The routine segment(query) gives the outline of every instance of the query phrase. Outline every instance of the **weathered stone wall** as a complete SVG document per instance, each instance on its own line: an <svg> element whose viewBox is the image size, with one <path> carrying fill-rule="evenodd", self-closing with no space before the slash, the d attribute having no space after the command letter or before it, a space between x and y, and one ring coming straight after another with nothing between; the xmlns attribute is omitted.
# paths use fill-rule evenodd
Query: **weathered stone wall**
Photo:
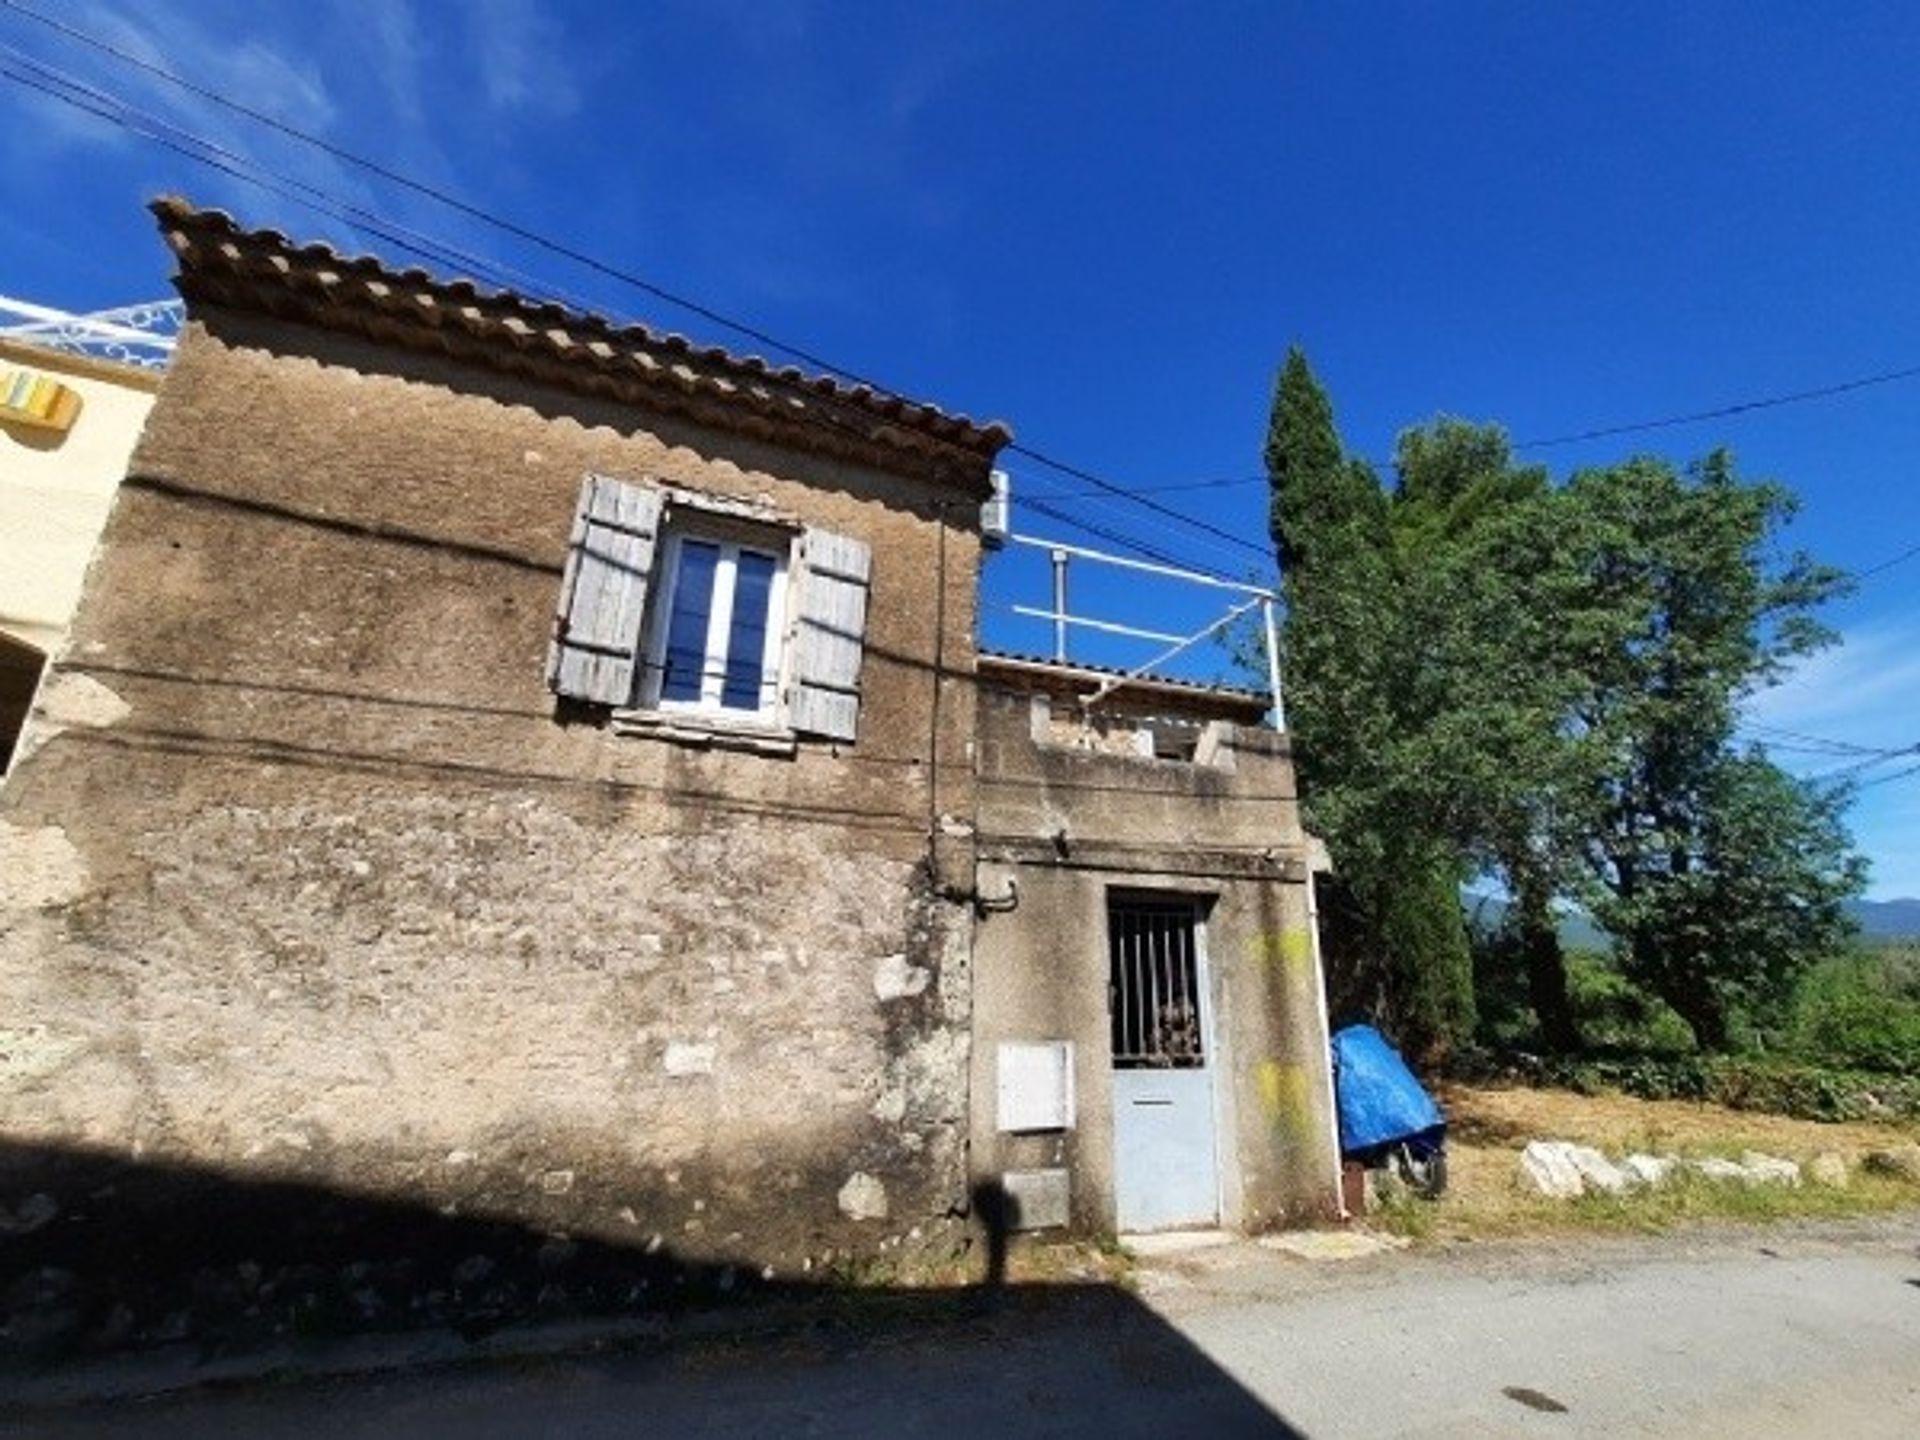
<svg viewBox="0 0 1920 1440"><path fill-rule="evenodd" d="M25 759L0 793L0 1135L13 1156L84 1150L240 1178L271 1177L797 1272L829 1254L872 1253L933 1230L964 1202L971 915L929 876L929 832L944 835L941 868L969 873L976 510L931 486L267 320L212 311L189 327L108 526L65 660L49 678ZM875 558L859 738L850 748L804 743L792 758L705 750L561 720L543 682L545 657L576 492L587 470L754 498L872 544ZM0 1177L8 1195L36 1188L19 1172Z"/></svg>
<svg viewBox="0 0 1920 1440"><path fill-rule="evenodd" d="M1074 1224L1094 1231L1114 1228L1113 1092L1108 1001L1107 902L1112 889L1194 896L1204 908L1220 1101L1223 1223L1248 1229L1328 1216L1338 1207L1327 1044L1307 908L1306 857L1287 736L1214 722L1194 763L1051 745L1052 723L1046 698L983 687L980 699L980 889L992 897L1018 885L1018 909L983 919L975 943L972 1163L977 1179L987 1182L1004 1170L1064 1166L1070 1170ZM1060 1040L1075 1042L1077 1125L1060 1134L1002 1135L995 1128L996 1046L1003 1040Z"/></svg>

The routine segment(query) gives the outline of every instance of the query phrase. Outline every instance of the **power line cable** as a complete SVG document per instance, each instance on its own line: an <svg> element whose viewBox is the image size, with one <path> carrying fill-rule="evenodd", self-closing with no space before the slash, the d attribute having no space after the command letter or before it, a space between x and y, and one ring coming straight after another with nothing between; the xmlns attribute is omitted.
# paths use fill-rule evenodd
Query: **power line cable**
<svg viewBox="0 0 1920 1440"><path fill-rule="evenodd" d="M1743 400L1712 408L1644 420L1605 425L1553 436L1512 442L1511 449L1516 452L1553 448L1579 443L1682 426L1818 400L1920 377L1920 365L1902 367L1803 390ZM1156 493L1262 484L1269 477L1257 475L1232 478L1173 482L1162 485L1131 487L1134 493ZM1920 553L1920 545L1886 564L1890 565ZM1367 461L1377 468L1391 468L1391 462ZM13 0L0 0L0 4L11 4Z"/></svg>
<svg viewBox="0 0 1920 1440"><path fill-rule="evenodd" d="M5 45L0 45L0 75L40 94L125 129L180 156L365 231L431 263L455 268L508 288L518 287L554 297L582 311L604 311L606 307L588 303L559 288L374 214L319 187L278 174L221 145L156 116ZM1215 572L1130 535L1082 519L1038 502L1027 502L1053 518L1156 562L1211 575ZM809 390L809 402L829 409L840 403Z"/></svg>
<svg viewBox="0 0 1920 1440"><path fill-rule="evenodd" d="M894 392L863 374L616 265L334 143L191 80L86 31L13 0L0 0L0 6L56 33L192 94L478 221L814 367L890 396ZM1586 430L1514 443L1515 451L1535 450L1691 424L1821 399L1920 376L1920 366L1909 366L1826 385L1666 417L1590 428ZM1096 494L1130 502L1265 559L1270 557L1267 547L1148 498L1151 493L1264 484L1265 475L1176 483L1163 486L1126 486L1016 441L1006 450L1095 487L1089 492L1062 492L1057 499L1088 498ZM1920 554L1920 544L1855 576L1856 580L1868 578Z"/></svg>
<svg viewBox="0 0 1920 1440"><path fill-rule="evenodd" d="M1821 399L1872 387L1920 377L1920 366L1910 366L1804 390L1737 402L1710 409L1648 420L1611 425L1540 439L1517 442L1512 448L1520 451L1550 448L1599 439L1675 427Z"/></svg>
<svg viewBox="0 0 1920 1440"><path fill-rule="evenodd" d="M1114 497L1093 490L1075 491L1060 489L1058 481L1049 476L1043 477L1024 469L1011 475L1014 482L1013 499L1020 504L1029 494L1057 505L1068 497L1083 505L1105 506L1121 514L1123 520L1133 518ZM1236 566L1245 566L1246 562L1240 551L1241 545L1230 547L1205 535L1182 536L1176 537L1185 545L1197 546L1225 558L1225 563ZM1259 554L1271 564L1275 556L1268 550L1259 550ZM1035 484L1049 487L1038 491L1028 490L1026 486Z"/></svg>
<svg viewBox="0 0 1920 1440"><path fill-rule="evenodd" d="M1900 770L1859 783L1855 788L1860 789L1872 788L1879 785L1893 782L1920 772L1920 762L1906 767Z"/></svg>
<svg viewBox="0 0 1920 1440"><path fill-rule="evenodd" d="M603 276L634 287L655 298L814 367L890 396L895 392L849 367L843 366L702 303L479 206L199 84L87 32L12 0L0 0L0 6L74 41L327 154ZM1131 501L1148 510L1268 559L1268 549L1211 523L1147 499L1086 469L1057 459L1037 449L1016 442L1005 447L1035 463L1077 478L1106 494Z"/></svg>
<svg viewBox="0 0 1920 1440"><path fill-rule="evenodd" d="M1903 563L1920 555L1920 545L1915 545L1865 570L1857 572L1851 577L1856 584Z"/></svg>
<svg viewBox="0 0 1920 1440"><path fill-rule="evenodd" d="M1764 737L1769 734L1810 745L1830 747L1832 753L1881 756L1901 752L1811 734L1766 722L1750 721L1742 723L1739 727Z"/></svg>
<svg viewBox="0 0 1920 1440"><path fill-rule="evenodd" d="M1892 749L1845 764L1812 777L1820 781L1845 780L1893 760L1920 753L1920 742L1912 745ZM1859 782L1861 786L1876 784L1893 777L1883 776L1870 781Z"/></svg>

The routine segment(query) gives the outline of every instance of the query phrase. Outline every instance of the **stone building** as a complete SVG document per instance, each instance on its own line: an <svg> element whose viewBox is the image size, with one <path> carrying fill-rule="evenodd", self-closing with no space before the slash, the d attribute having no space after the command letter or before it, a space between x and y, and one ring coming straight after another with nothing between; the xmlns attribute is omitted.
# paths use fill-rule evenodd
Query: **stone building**
<svg viewBox="0 0 1920 1440"><path fill-rule="evenodd" d="M974 942L972 1162L979 1177L1000 1181L1026 1224L1067 1221L1096 1233L1215 1225L1256 1231L1336 1215L1338 1152L1332 1121L1326 1023L1309 884L1309 841L1301 828L1287 736L1260 725L1268 696L1159 680L1129 680L1081 667L986 654L979 657L978 878L986 906Z"/></svg>
<svg viewBox="0 0 1920 1440"><path fill-rule="evenodd" d="M121 1156L207 1175L312 1186L779 1272L957 1235L981 1182L1023 1194L1024 1223L1106 1228L1132 1218L1111 1108L1154 1067L1203 1086L1212 1206L1204 1218L1254 1227L1335 1208L1324 1037L1286 738L1257 728L1261 701L1188 687L1139 687L1138 756L1075 747L1071 672L976 654L981 505L1006 429L552 306L349 257L165 199L155 205L189 318L106 528L71 635L45 681L25 759L0 792L0 1102L12 1192L58 1156ZM1106 926L1157 926L1159 978L1186 988L1126 1031L1142 1052L1112 1063ZM999 1098L1055 1109L1065 1040L1078 1110L997 1125Z"/></svg>

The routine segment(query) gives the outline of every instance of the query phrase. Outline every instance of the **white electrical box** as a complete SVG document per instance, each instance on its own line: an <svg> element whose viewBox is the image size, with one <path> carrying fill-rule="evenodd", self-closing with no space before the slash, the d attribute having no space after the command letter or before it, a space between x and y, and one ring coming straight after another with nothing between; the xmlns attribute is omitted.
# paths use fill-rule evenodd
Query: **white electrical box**
<svg viewBox="0 0 1920 1440"><path fill-rule="evenodd" d="M1010 482L1006 471L993 470L990 477L992 494L981 506L982 546L991 552L1005 547L1011 527L1010 500Z"/></svg>
<svg viewBox="0 0 1920 1440"><path fill-rule="evenodd" d="M1073 1043L1063 1041L1000 1043L997 1054L997 1115L999 1131L1013 1133L1066 1130L1074 1127Z"/></svg>

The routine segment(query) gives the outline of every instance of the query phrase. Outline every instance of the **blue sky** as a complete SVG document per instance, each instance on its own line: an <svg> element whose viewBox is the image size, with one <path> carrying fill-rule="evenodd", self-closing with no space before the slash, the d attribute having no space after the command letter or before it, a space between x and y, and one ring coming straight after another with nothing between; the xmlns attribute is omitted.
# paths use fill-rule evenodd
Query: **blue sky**
<svg viewBox="0 0 1920 1440"><path fill-rule="evenodd" d="M1501 422L1521 442L1791 392L1920 363L1919 8L1909 4L1309 5L838 5L797 0L629 6L500 0L110 3L60 5L63 19L331 141L514 218L915 396L1012 423L1025 443L1128 486L1256 475L1272 372L1289 341L1306 345L1354 450L1385 456L1399 429L1441 413ZM168 264L140 202L172 189L261 223L406 260L389 244L0 81L0 290L84 310L163 294ZM1748 474L1786 481L1805 501L1789 542L1861 571L1920 544L1920 379L1698 425L1527 452L1560 472L1646 450L1683 459L1728 443ZM546 291L743 349L753 345L93 54L0 7L0 42L280 173L532 277ZM1892 747L1920 742L1920 558L1877 574L1828 616L1847 640L1753 706L1756 722L1848 744ZM1210 569L1259 572L1258 556L1013 457L1015 487ZM1920 774L1864 789L1852 819L1881 897L1920 894ZM1218 608L1214 598L1076 574L1076 603L1158 629L1193 628ZM1161 502L1259 542L1261 487L1167 490ZM1043 601L1043 564L1022 556L989 567L988 602ZM985 621L990 641L1040 649L1045 633L995 607ZM1846 763L1811 746L1777 756L1807 774Z"/></svg>

